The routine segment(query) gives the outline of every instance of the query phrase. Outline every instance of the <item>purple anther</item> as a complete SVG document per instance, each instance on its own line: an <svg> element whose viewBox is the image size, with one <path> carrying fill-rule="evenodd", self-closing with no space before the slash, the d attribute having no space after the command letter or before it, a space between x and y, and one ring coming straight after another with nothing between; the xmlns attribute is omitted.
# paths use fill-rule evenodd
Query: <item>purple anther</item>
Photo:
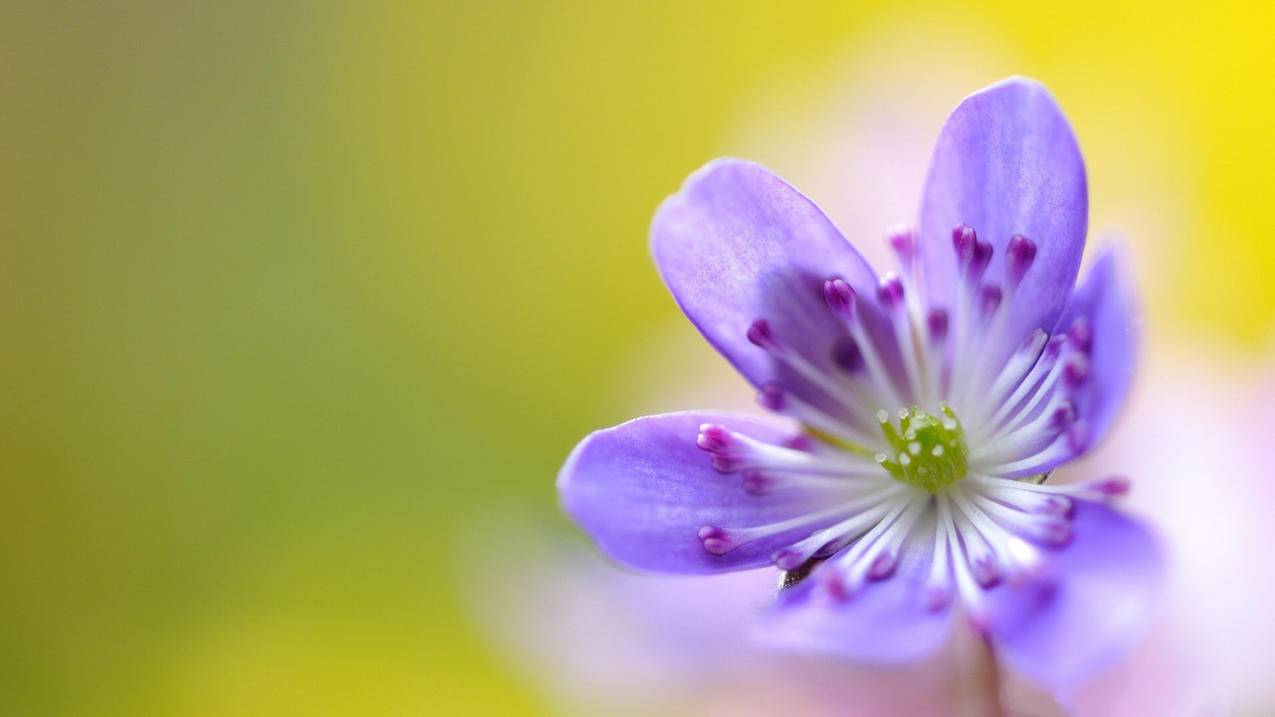
<svg viewBox="0 0 1275 717"><path fill-rule="evenodd" d="M713 469L720 473L727 474L736 472L743 468L746 464L744 458L738 455L723 453L718 453L713 455L711 462Z"/></svg>
<svg viewBox="0 0 1275 717"><path fill-rule="evenodd" d="M700 425L696 443L700 449L714 453L720 453L730 448L733 443L733 438L729 430L719 424L705 424Z"/></svg>
<svg viewBox="0 0 1275 717"><path fill-rule="evenodd" d="M992 586L999 582L1001 575L999 568L993 555L983 555L972 561L970 566L972 575L977 583L982 587L987 588Z"/></svg>
<svg viewBox="0 0 1275 717"><path fill-rule="evenodd" d="M972 259L977 238L975 230L967 224L962 223L957 225L952 231L952 242L958 268L962 274Z"/></svg>
<svg viewBox="0 0 1275 717"><path fill-rule="evenodd" d="M770 493L774 488L776 484L775 480L757 469L748 469L743 472L742 481L743 487L745 491L753 495L764 495Z"/></svg>
<svg viewBox="0 0 1275 717"><path fill-rule="evenodd" d="M1112 476L1107 478L1096 481L1090 484L1093 490L1105 496L1115 497L1127 494L1131 488L1131 484L1128 478L1123 476Z"/></svg>
<svg viewBox="0 0 1275 717"><path fill-rule="evenodd" d="M941 342L946 338L949 328L949 314L945 309L939 308L932 308L927 314L927 326L930 338L935 342Z"/></svg>
<svg viewBox="0 0 1275 717"><path fill-rule="evenodd" d="M914 231L909 226L899 226L891 229L888 234L888 241L898 258L901 267L911 269L916 253L916 239Z"/></svg>
<svg viewBox="0 0 1275 717"><path fill-rule="evenodd" d="M1067 361L1063 369L1063 378L1066 386L1073 389L1083 384L1089 377L1091 370L1091 366L1090 362L1084 354L1075 354L1072 358Z"/></svg>
<svg viewBox="0 0 1275 717"><path fill-rule="evenodd" d="M993 256L994 249L991 243L977 239L974 246L967 276L972 285L977 285L981 280Z"/></svg>
<svg viewBox="0 0 1275 717"><path fill-rule="evenodd" d="M1006 279L1009 287L1016 288L1034 261L1037 251L1036 243L1020 234L1013 234L1006 248Z"/></svg>
<svg viewBox="0 0 1275 717"><path fill-rule="evenodd" d="M892 551L888 550L878 555L873 561L867 572L867 576L872 579L883 579L892 575L897 567L897 554Z"/></svg>
<svg viewBox="0 0 1275 717"><path fill-rule="evenodd" d="M851 597L852 593L851 587L847 584L843 576L838 571L832 570L827 570L828 575L824 579L822 584L825 594L835 602L842 602L846 601Z"/></svg>
<svg viewBox="0 0 1275 717"><path fill-rule="evenodd" d="M1062 516L1068 515L1073 508L1073 504L1071 500L1065 496L1055 495L1042 495L1039 502L1035 507L1034 512L1053 515Z"/></svg>
<svg viewBox="0 0 1275 717"><path fill-rule="evenodd" d="M794 450L805 452L810 452L814 450L816 446L814 440L809 436L803 433L799 433L792 436L783 441L782 445L787 448Z"/></svg>
<svg viewBox="0 0 1275 717"><path fill-rule="evenodd" d="M923 600L927 609L932 612L937 612L943 609L948 603L951 597L951 591L945 586L931 584L925 587Z"/></svg>
<svg viewBox="0 0 1275 717"><path fill-rule="evenodd" d="M1054 360L1060 355L1064 347L1067 343L1067 338L1063 335L1058 335L1050 338L1047 343L1043 352L1043 358L1047 360Z"/></svg>
<svg viewBox="0 0 1275 717"><path fill-rule="evenodd" d="M1049 338L1048 334L1040 329L1035 329L1024 338L1017 349L1018 353L1029 356L1035 356L1040 354Z"/></svg>
<svg viewBox="0 0 1275 717"><path fill-rule="evenodd" d="M779 348L775 340L768 322L764 319L756 319L749 327L746 335L748 340L755 345L768 351Z"/></svg>
<svg viewBox="0 0 1275 717"><path fill-rule="evenodd" d="M1073 402L1069 400L1064 400L1054 411L1051 417L1050 422L1051 426L1060 431L1065 430L1075 422L1078 414L1075 406Z"/></svg>
<svg viewBox="0 0 1275 717"><path fill-rule="evenodd" d="M1079 453L1085 450L1090 446L1091 436L1087 422L1083 420L1077 420L1067 432L1066 437L1068 448L1075 453Z"/></svg>
<svg viewBox="0 0 1275 717"><path fill-rule="evenodd" d="M1093 333L1091 325L1086 317L1080 316L1073 321L1067 331L1067 336L1074 346L1087 354L1091 351L1093 342Z"/></svg>
<svg viewBox="0 0 1275 717"><path fill-rule="evenodd" d="M776 382L770 382L763 385L757 393L757 403L762 407L773 412L779 412L783 410L786 402L783 389Z"/></svg>
<svg viewBox="0 0 1275 717"><path fill-rule="evenodd" d="M900 304L904 295L904 287L901 279L896 272L888 271L880 278L877 289L877 298L879 303L888 308Z"/></svg>
<svg viewBox="0 0 1275 717"><path fill-rule="evenodd" d="M835 278L824 281L822 292L825 303L835 313L846 318L853 315L856 299L856 293L852 286L844 280L839 278Z"/></svg>
<svg viewBox="0 0 1275 717"><path fill-rule="evenodd" d="M995 312L999 307L1003 297L1003 293L999 286L992 284L986 284L981 287L979 294L979 311L984 316L989 316Z"/></svg>
<svg viewBox="0 0 1275 717"><path fill-rule="evenodd" d="M863 354L857 342L852 337L843 336L835 343L832 352L832 360L839 368L847 373L856 373L862 369L864 365Z"/></svg>
<svg viewBox="0 0 1275 717"><path fill-rule="evenodd" d="M803 552L795 550L792 548L786 548L777 552L772 558L773 563L780 569L786 571L795 570L805 563L808 558Z"/></svg>
<svg viewBox="0 0 1275 717"><path fill-rule="evenodd" d="M698 536L705 550L711 554L719 556L729 552L734 546L729 533L720 527L705 525L698 530Z"/></svg>
<svg viewBox="0 0 1275 717"><path fill-rule="evenodd" d="M1050 545L1060 546L1068 542L1072 536L1072 528L1070 522L1063 518L1044 518L1038 523L1037 538Z"/></svg>

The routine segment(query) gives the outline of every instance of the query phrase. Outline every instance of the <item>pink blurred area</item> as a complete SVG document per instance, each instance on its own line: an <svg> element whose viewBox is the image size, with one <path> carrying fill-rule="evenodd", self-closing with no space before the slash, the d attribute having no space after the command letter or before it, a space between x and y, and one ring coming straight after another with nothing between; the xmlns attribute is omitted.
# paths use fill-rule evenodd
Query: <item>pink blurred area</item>
<svg viewBox="0 0 1275 717"><path fill-rule="evenodd" d="M1275 434L1275 418L1268 410L1275 386L1275 365L1252 366L1217 356L1207 358L1152 341L1130 406L1110 441L1088 459L1067 469L1063 478L1112 471L1132 475L1136 485L1125 506L1155 526L1169 556L1169 577L1157 627L1137 653L1095 681L1076 703L1084 714L1127 715L1269 714L1275 707L1275 686L1268 677L1275 660L1275 564L1267 553L1275 538L1275 521L1270 520L1275 488L1269 479L1268 438Z"/></svg>

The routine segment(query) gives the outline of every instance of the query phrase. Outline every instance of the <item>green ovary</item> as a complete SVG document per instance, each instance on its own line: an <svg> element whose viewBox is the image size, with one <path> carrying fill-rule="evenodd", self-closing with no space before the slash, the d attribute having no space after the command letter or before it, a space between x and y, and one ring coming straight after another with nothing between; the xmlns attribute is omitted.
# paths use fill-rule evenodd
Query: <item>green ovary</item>
<svg viewBox="0 0 1275 717"><path fill-rule="evenodd" d="M967 472L968 450L961 424L949 406L941 403L939 415L930 414L916 406L898 411L898 426L890 421L891 416L883 410L878 413L878 419L890 450L890 454L882 453L876 454L875 458L896 480L935 493L965 477Z"/></svg>

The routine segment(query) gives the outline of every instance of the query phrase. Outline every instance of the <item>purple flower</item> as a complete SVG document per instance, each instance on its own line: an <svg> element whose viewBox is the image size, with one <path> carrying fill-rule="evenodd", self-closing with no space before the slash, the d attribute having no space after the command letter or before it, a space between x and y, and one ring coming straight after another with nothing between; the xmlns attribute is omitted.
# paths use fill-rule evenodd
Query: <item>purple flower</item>
<svg viewBox="0 0 1275 717"><path fill-rule="evenodd" d="M964 99L944 126L932 159L917 226L888 232L899 270L878 275L807 198L756 164L724 158L702 168L659 208L652 226L652 251L667 286L696 327L759 391L758 400L775 418L706 411L649 416L589 435L573 452L557 480L563 507L609 557L635 568L671 573L710 573L774 565L788 574L758 630L767 644L885 663L916 660L938 649L960 611L1020 671L1061 689L1109 663L1140 634L1160 569L1159 551L1145 529L1104 505L1129 487L1122 477L1071 485L1042 485L1050 471L1080 455L1106 433L1131 381L1136 319L1116 253L1106 252L1075 288L1088 221L1085 168L1071 128L1048 92L1035 82L1015 77Z"/></svg>

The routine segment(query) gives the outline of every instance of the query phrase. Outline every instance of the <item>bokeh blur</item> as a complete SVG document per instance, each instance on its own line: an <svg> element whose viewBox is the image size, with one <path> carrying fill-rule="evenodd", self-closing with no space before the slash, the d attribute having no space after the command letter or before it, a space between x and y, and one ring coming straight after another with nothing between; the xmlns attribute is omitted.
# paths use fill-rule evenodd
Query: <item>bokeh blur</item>
<svg viewBox="0 0 1275 717"><path fill-rule="evenodd" d="M0 405L0 712L7 714L540 714L566 709L486 611L519 604L529 618L561 612L531 581L498 580L528 546L506 528L527 524L550 545L584 546L557 512L553 476L575 442L588 431L646 411L693 407L698 395L654 394L661 378L699 376L712 364L727 395L733 380L678 314L649 261L645 234L654 207L696 167L718 154L747 156L770 166L821 204L852 240L873 246L888 223L911 218L930 146L945 115L965 94L1013 73L1044 80L1070 116L1089 163L1093 237L1123 234L1137 259L1150 353L1172 344L1192 369L1166 385L1192 388L1139 434L1153 453L1157 425L1172 425L1175 445L1190 451L1195 404L1253 396L1268 376L1275 325L1275 215L1273 211L1275 12L1271 3L745 3L427 2L375 3L6 2L1 10L0 318L5 339ZM1234 431L1260 441L1275 425L1260 402L1236 411Z"/></svg>

